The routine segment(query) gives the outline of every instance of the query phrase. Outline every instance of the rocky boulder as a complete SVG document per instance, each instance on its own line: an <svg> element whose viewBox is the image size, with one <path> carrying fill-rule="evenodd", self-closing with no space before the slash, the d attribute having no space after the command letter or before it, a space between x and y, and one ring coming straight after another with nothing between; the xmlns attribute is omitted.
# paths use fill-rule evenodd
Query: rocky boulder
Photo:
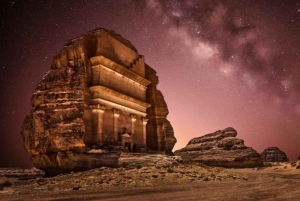
<svg viewBox="0 0 300 201"><path fill-rule="evenodd" d="M289 161L289 160L284 152L282 151L277 147L270 147L266 149L261 153L261 155L262 161L265 162L284 162Z"/></svg>
<svg viewBox="0 0 300 201"><path fill-rule="evenodd" d="M190 140L186 147L179 150L175 151L175 155L180 156L184 162L198 162L203 163L210 166L215 166L231 168L244 168L260 166L263 165L259 154L253 149L244 145L244 141L242 139L236 138L237 134L236 130L230 127L223 130L219 130L213 133L209 134L199 137Z"/></svg>

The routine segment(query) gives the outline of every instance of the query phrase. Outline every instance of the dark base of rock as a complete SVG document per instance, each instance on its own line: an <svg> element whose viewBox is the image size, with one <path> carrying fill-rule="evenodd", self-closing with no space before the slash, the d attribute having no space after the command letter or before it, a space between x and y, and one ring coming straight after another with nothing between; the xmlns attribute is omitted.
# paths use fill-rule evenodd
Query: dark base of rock
<svg viewBox="0 0 300 201"><path fill-rule="evenodd" d="M216 150L214 153L204 152L205 153L200 153L196 151L189 151L191 152L186 152L179 154L182 158L183 163L189 163L193 162L200 163L210 166L220 167L231 168L248 168L259 167L263 166L263 165L260 159L260 155L256 153L253 153L245 156L245 152L243 157L242 154L244 154L237 151L234 153L227 153L228 155L222 151L221 150L218 154ZM242 157L237 157L240 155Z"/></svg>
<svg viewBox="0 0 300 201"><path fill-rule="evenodd" d="M44 171L46 176L54 176L58 174L66 173L74 171L82 171L99 167L118 167L118 160L121 154L120 152L109 152L102 150L93 149L89 150L83 149L85 150L79 150L75 152L73 151L62 151L55 153L51 153L40 155L35 155L30 158L35 164L39 164L38 168Z"/></svg>
<svg viewBox="0 0 300 201"><path fill-rule="evenodd" d="M45 177L50 177L55 176L59 174L63 174L73 172L79 172L101 167L110 167L115 168L120 167L131 168L153 166L157 166L168 167L173 165L177 165L182 162L181 157L177 156L170 156L163 152L136 153L126 152L115 152L98 149L83 149L83 150L58 152L45 155L37 155L32 157L32 161L36 163L40 164L39 169L45 171Z"/></svg>
<svg viewBox="0 0 300 201"><path fill-rule="evenodd" d="M171 151L165 151L165 154L169 156L175 156L175 154Z"/></svg>

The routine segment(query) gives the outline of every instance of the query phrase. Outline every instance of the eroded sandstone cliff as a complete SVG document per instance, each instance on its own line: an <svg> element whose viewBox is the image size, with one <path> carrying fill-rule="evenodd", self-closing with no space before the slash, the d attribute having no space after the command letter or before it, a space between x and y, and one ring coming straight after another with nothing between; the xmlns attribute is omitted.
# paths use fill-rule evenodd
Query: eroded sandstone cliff
<svg viewBox="0 0 300 201"><path fill-rule="evenodd" d="M147 127L147 147L153 150L170 152L176 141L172 127L166 118L168 110L162 94L156 88L158 78L155 71L149 66L143 67L143 56L139 55L136 49L130 42L114 32L103 29L96 29L84 35L71 40L66 45L54 58L49 72L40 80L32 97L31 102L32 107L30 112L26 117L23 124L22 133L24 145L36 167L45 170L50 173L87 169L102 166L117 166L120 153L121 145L112 141L120 138L121 131L116 133L117 127L112 123L107 125L103 132L106 132L107 128L114 128L114 133L102 135L103 143L98 143L94 132L99 132L99 128L95 128L95 122L91 110L109 110L104 118L114 118L121 113L117 110L108 108L101 104L95 103L97 93L104 88L119 99L124 98L126 104L130 106L131 102L139 107L150 107L145 114L149 120ZM102 66L109 66L108 70L125 75L134 81L143 85L138 87L142 88L148 85L147 78L152 82L145 92L147 104L139 94L132 93L132 98L121 93L126 90L126 85L119 84L120 93L115 90L103 87L94 91L95 73L92 68L99 59ZM142 117L136 127L137 131L142 132L142 124L146 123L146 117ZM126 126L126 121L136 121L136 114L121 119ZM108 87L104 84L111 82L107 76L102 85ZM142 142L142 137L139 137L137 142Z"/></svg>
<svg viewBox="0 0 300 201"><path fill-rule="evenodd" d="M179 150L175 151L175 155L180 156L184 162L198 162L203 163L207 165L232 168L237 168L254 167L262 165L262 162L259 154L253 149L244 145L244 141L242 139L236 138L237 134L236 130L230 127L223 130L219 130L213 133L209 134L199 137L190 140L186 147Z"/></svg>
<svg viewBox="0 0 300 201"><path fill-rule="evenodd" d="M167 105L162 94L156 87L158 84L158 76L156 75L156 71L147 65L146 68L146 78L152 83L148 86L147 93L147 102L151 104L151 107L147 109L147 116L149 120L147 126L147 131L148 135L147 142L149 148L152 149L162 151L166 151L167 154L171 154L174 146L177 141L174 137L174 133L173 128L170 123L166 118L169 112Z"/></svg>

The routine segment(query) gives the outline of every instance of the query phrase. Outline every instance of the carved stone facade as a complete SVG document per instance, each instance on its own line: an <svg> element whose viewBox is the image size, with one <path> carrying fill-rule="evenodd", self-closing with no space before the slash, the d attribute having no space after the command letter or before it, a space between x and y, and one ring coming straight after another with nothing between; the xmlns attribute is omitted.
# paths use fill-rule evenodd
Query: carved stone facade
<svg viewBox="0 0 300 201"><path fill-rule="evenodd" d="M88 86L89 92L89 108L84 109L84 120L86 122L86 132L84 136L84 142L86 146L91 146L101 147L104 145L123 146L129 150L133 150L133 146L137 147L139 151L145 151L147 147L146 143L146 138L144 125L147 114L146 109L152 105L146 102L146 94L147 86L151 83L145 77L145 65L143 56L137 55L139 62L139 67L135 70L135 65L131 65L127 68L101 55L90 58L91 66L90 82ZM126 144L124 141L124 135L126 135ZM126 52L132 51L129 47Z"/></svg>
<svg viewBox="0 0 300 201"><path fill-rule="evenodd" d="M166 118L168 114L168 109L161 92L156 89L158 78L155 71L145 63L144 57L138 54L137 50L130 42L114 32L103 29L96 29L80 37L70 40L54 59L50 70L40 81L32 98L32 108L30 113L24 121L22 132L25 147L36 167L47 170L57 168L68 170L88 168L104 165L115 165L118 154L111 157L102 154L108 150L113 151L132 151L143 152L147 150L171 152L176 142L171 124Z"/></svg>

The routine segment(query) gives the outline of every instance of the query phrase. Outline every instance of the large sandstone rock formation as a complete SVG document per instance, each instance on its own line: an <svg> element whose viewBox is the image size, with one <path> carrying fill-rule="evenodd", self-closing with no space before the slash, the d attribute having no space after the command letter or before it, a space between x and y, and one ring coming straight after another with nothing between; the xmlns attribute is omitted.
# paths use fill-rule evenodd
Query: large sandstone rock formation
<svg viewBox="0 0 300 201"><path fill-rule="evenodd" d="M168 109L162 93L156 89L158 78L155 71L145 63L143 56L138 54L137 50L130 42L114 32L103 29L96 29L84 35L71 40L66 45L54 58L50 69L38 84L31 100L32 109L25 119L23 125L22 132L25 148L31 156L31 159L36 167L44 170L48 173L87 169L102 166L117 166L120 152L132 150L142 152L147 150L171 152L176 142L172 126L166 118L168 114Z"/></svg>
<svg viewBox="0 0 300 201"><path fill-rule="evenodd" d="M259 154L253 149L244 145L244 141L242 139L236 138L237 134L236 130L230 127L223 130L219 130L213 133L209 134L199 137L190 140L187 146L179 150L175 151L175 155L182 157L183 162L198 162L203 163L210 166L215 166L233 168L239 168L254 167L262 165L262 162Z"/></svg>
<svg viewBox="0 0 300 201"><path fill-rule="evenodd" d="M146 78L152 83L148 86L147 95L147 102L151 104L151 108L147 108L147 117L149 120L147 126L147 133L158 133L155 135L151 134L147 136L147 144L150 149L162 151L166 150L167 155L168 154L172 153L172 150L176 142L176 138L174 138L174 132L172 127L170 123L166 118L169 112L166 103L162 94L156 87L158 84L158 77L153 69L147 65L146 68Z"/></svg>
<svg viewBox="0 0 300 201"><path fill-rule="evenodd" d="M284 152L282 151L277 147L270 147L266 149L261 153L261 157L263 161L264 162L284 162L289 161L289 160Z"/></svg>

